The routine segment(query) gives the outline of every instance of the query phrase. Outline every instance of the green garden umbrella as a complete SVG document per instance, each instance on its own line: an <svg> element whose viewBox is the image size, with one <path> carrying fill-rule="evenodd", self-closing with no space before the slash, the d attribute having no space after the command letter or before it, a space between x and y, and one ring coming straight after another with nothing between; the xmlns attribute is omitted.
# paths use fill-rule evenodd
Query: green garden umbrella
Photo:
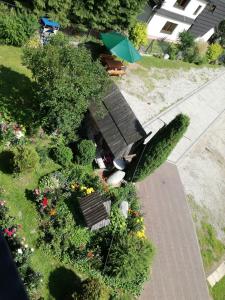
<svg viewBox="0 0 225 300"><path fill-rule="evenodd" d="M141 59L141 55L139 53L134 47L127 37L122 35L122 34L115 32L111 32L107 33L102 33L100 36L104 44L111 53L121 58L122 59L132 63Z"/></svg>

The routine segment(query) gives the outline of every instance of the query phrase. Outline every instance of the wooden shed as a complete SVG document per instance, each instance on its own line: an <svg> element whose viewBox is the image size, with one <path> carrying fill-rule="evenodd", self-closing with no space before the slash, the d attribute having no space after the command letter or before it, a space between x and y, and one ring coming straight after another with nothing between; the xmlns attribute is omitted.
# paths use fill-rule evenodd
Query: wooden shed
<svg viewBox="0 0 225 300"><path fill-rule="evenodd" d="M111 200L98 192L95 192L91 194L84 197L80 200L80 208L82 212L86 225L92 230L96 230L106 226L110 223L109 217L110 213L111 205Z"/></svg>
<svg viewBox="0 0 225 300"><path fill-rule="evenodd" d="M95 136L100 133L101 136L114 157L115 158L120 158L125 156L131 153L138 141L142 140L146 137L146 133L138 120L124 97L115 83L112 83L108 89L102 103L103 104L101 109L95 107L97 106L93 104L89 107L90 116L89 121L90 121L89 128L93 131L95 131ZM95 142L99 145L99 140Z"/></svg>

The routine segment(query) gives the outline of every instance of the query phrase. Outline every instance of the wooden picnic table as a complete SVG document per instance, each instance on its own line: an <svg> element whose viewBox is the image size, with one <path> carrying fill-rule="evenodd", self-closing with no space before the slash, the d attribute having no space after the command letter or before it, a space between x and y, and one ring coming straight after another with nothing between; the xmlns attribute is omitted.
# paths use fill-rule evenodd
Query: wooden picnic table
<svg viewBox="0 0 225 300"><path fill-rule="evenodd" d="M125 74L125 67L121 61L116 60L113 56L109 55L101 55L101 60L103 64L106 68L107 72L111 75L116 76L120 76Z"/></svg>

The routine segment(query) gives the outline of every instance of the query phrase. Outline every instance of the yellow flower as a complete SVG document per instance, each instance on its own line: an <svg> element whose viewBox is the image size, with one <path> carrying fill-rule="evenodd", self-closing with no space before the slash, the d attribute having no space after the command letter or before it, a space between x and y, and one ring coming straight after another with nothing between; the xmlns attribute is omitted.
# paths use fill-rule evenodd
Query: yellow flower
<svg viewBox="0 0 225 300"><path fill-rule="evenodd" d="M89 188L87 188L86 193L87 195L93 193L94 191L95 190L91 187Z"/></svg>
<svg viewBox="0 0 225 300"><path fill-rule="evenodd" d="M139 238L145 238L145 234L144 230L140 230L142 231L137 231L136 236Z"/></svg>

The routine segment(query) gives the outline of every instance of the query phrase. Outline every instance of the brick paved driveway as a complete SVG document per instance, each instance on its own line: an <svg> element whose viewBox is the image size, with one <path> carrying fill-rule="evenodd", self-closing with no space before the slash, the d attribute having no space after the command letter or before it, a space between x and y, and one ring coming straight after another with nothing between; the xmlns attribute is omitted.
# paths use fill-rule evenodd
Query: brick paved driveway
<svg viewBox="0 0 225 300"><path fill-rule="evenodd" d="M210 299L208 292L207 286L200 253L195 230L189 210L186 202L182 184L176 166L167 162L154 173L153 175L142 182L137 184L137 188L145 217L147 235L152 239L157 249L150 282L146 283L145 288L139 300L206 300Z"/></svg>

